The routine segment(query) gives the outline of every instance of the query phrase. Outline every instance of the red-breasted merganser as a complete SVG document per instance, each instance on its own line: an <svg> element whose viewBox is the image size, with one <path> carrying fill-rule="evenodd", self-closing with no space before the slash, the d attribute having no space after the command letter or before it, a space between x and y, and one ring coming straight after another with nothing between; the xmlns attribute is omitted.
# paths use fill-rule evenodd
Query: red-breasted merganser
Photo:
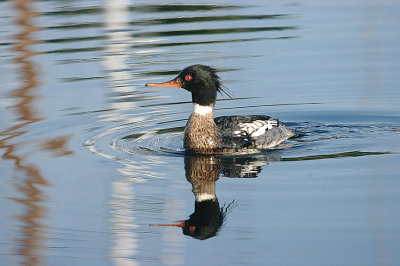
<svg viewBox="0 0 400 266"><path fill-rule="evenodd" d="M222 87L219 76L216 73L216 69L208 66L198 64L187 67L181 71L177 77L172 80L161 83L151 83L144 85L148 87L181 87L192 93L192 101L194 106L193 111L186 125L184 133L184 146L186 150L193 153L202 154L229 153L236 151L240 151L273 148L296 134L293 131L281 124L278 120L265 115L233 116L225 116L214 118L214 109L217 96L217 92L221 93L226 93Z"/></svg>

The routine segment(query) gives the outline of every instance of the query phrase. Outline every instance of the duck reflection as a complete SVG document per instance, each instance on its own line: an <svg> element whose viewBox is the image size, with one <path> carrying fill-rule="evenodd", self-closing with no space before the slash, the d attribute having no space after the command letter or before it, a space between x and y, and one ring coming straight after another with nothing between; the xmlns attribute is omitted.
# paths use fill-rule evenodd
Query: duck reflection
<svg viewBox="0 0 400 266"><path fill-rule="evenodd" d="M267 165L269 161L277 161L281 157L227 157L205 156L187 156L184 160L186 180L192 184L192 191L195 197L194 211L187 220L178 221L172 224L152 224L155 226L172 226L181 227L184 234L200 240L204 240L215 236L223 225L227 215L235 205L234 201L221 207L216 194L216 182L219 178L221 174L225 177L250 178L256 178L258 173L260 173L263 166Z"/></svg>
<svg viewBox="0 0 400 266"><path fill-rule="evenodd" d="M185 173L187 181L192 184L192 191L195 197L195 210L186 221L182 222L182 230L185 235L188 235L201 240L215 236L221 227L225 218L226 210L220 207L218 199L216 195L216 181L218 180L221 167L219 158L211 157L187 157L185 160Z"/></svg>

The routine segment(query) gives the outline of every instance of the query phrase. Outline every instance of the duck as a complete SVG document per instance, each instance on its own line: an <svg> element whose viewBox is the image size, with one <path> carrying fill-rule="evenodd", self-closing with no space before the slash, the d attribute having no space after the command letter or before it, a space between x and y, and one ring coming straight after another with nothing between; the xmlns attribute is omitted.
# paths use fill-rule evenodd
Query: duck
<svg viewBox="0 0 400 266"><path fill-rule="evenodd" d="M180 71L177 77L169 81L158 83L148 83L144 85L147 87L179 87L184 89L191 93L193 106L193 110L188 120L184 130L184 147L187 152L197 154L225 154L237 152L244 153L252 153L259 150L275 148L282 143L296 135L294 131L282 124L279 120L266 115L245 115L223 116L214 118L214 110L218 93L230 96L225 87L222 86L221 80L217 73L216 68L200 64L196 64L187 67Z"/></svg>

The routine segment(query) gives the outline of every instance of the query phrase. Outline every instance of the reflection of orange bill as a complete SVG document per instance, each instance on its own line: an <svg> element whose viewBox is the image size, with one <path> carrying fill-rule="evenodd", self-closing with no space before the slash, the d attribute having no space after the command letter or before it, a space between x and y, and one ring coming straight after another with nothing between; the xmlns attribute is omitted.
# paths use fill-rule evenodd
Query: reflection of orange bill
<svg viewBox="0 0 400 266"><path fill-rule="evenodd" d="M184 227L185 225L185 221L176 221L175 220L176 224L150 224L150 226L169 226Z"/></svg>

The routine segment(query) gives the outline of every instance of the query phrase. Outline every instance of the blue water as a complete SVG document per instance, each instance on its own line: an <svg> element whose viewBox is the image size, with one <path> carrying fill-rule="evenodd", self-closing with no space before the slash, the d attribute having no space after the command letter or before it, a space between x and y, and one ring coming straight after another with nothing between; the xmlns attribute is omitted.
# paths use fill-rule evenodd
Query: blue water
<svg viewBox="0 0 400 266"><path fill-rule="evenodd" d="M329 3L311 1L266 3L262 1L201 2L191 1L160 2L104 1L16 1L0 1L0 174L0 265L206 265L396 265L400 263L400 204L399 154L400 150L400 79L398 73L400 59L398 3L394 1L344 1ZM245 156L185 156L183 145L183 128L192 109L189 93L179 88L146 88L144 83L170 80L184 67L198 63L217 67L224 85L231 91L232 98L219 96L215 112L216 116L240 114L266 114L278 118L300 135L280 147ZM203 193L215 199L210 205L195 203ZM180 223L186 221L188 228L154 225Z"/></svg>

